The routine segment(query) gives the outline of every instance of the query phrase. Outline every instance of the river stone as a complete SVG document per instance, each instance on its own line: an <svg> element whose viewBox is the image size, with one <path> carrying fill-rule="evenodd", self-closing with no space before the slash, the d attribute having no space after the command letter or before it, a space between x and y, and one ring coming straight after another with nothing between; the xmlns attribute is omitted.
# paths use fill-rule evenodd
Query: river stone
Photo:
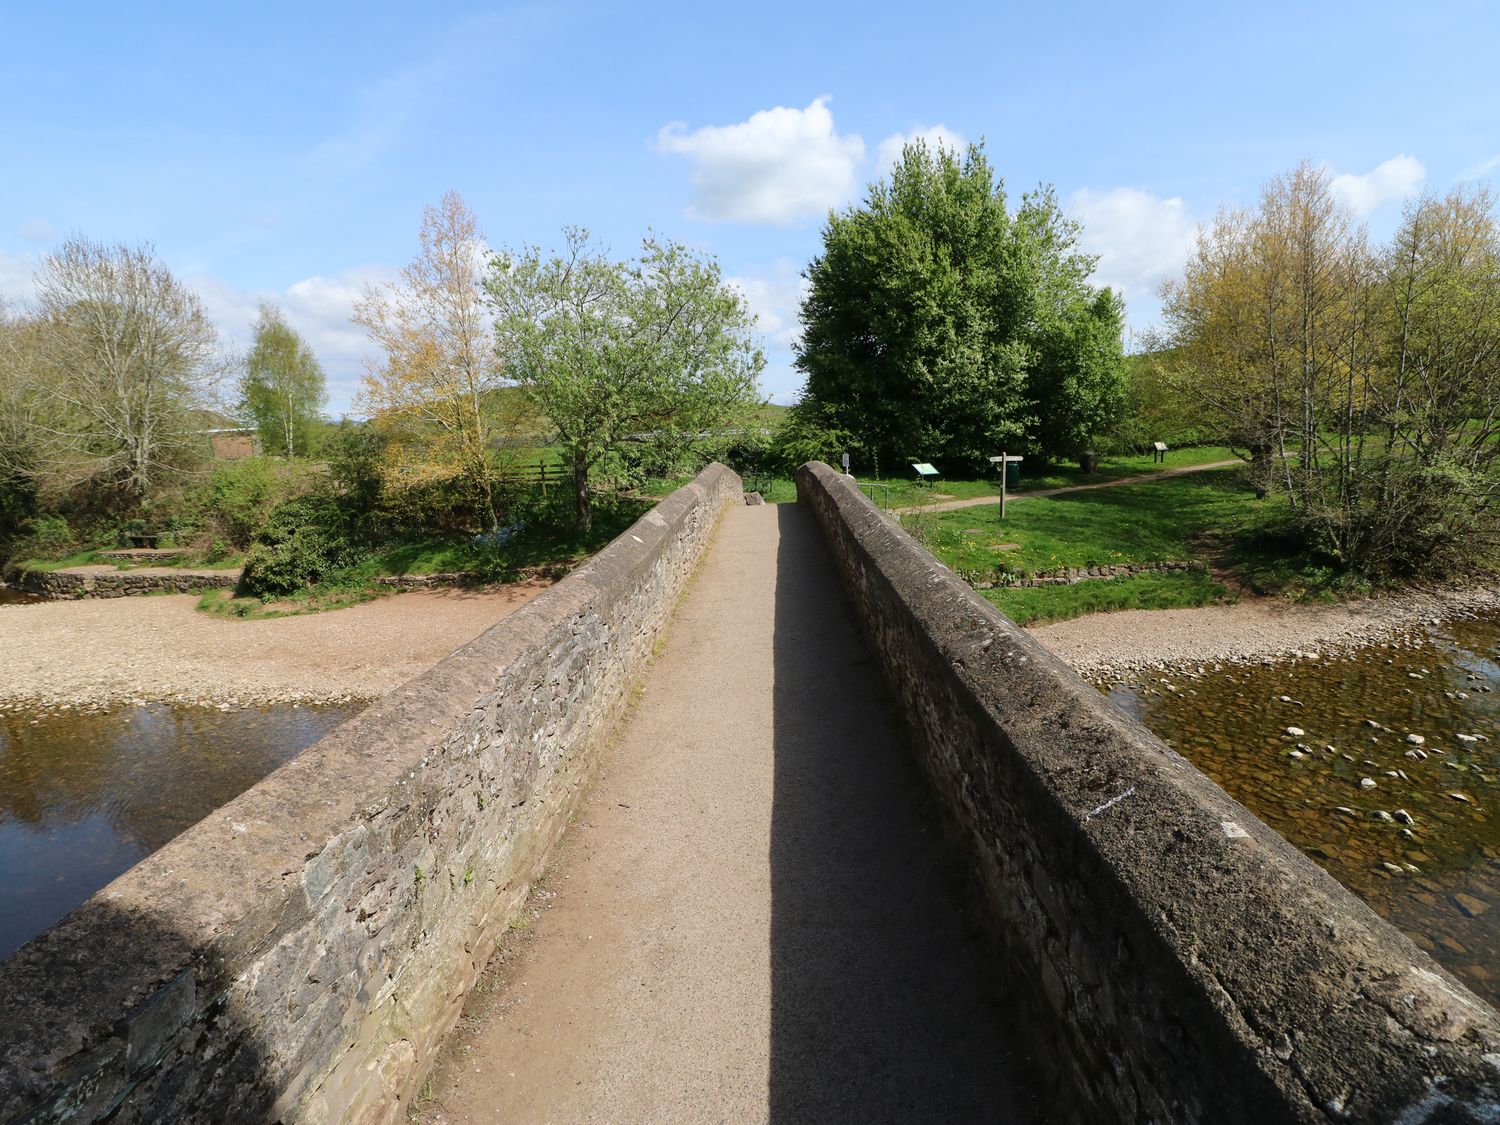
<svg viewBox="0 0 1500 1125"><path fill-rule="evenodd" d="M1419 734L1409 733L1406 737L1406 742L1419 746L1425 743L1425 737Z"/></svg>
<svg viewBox="0 0 1500 1125"><path fill-rule="evenodd" d="M1305 731L1301 728L1294 726L1285 727L1285 734L1291 737L1301 737L1305 735Z"/></svg>
<svg viewBox="0 0 1500 1125"><path fill-rule="evenodd" d="M1490 904L1474 896L1461 892L1455 892L1452 896L1453 901L1468 918L1476 918L1483 914L1490 908Z"/></svg>

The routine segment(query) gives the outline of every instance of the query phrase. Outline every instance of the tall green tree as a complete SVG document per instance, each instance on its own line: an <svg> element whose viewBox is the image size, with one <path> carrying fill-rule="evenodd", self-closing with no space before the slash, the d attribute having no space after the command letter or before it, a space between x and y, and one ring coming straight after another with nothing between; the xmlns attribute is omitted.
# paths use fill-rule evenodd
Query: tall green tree
<svg viewBox="0 0 1500 1125"><path fill-rule="evenodd" d="M823 251L807 268L810 287L802 309L804 332L795 364L808 378L801 411L815 413L827 425L855 435L872 457L936 459L976 467L1003 446L1054 455L1075 452L1111 422L1123 406L1126 387L1119 299L1088 284L1096 260L1077 249L1079 226L1063 215L1050 188L1026 194L1014 213L981 145L962 154L909 144L888 178L871 184L864 204L830 215L823 233Z"/></svg>
<svg viewBox="0 0 1500 1125"><path fill-rule="evenodd" d="M318 421L320 408L327 399L325 374L309 346L287 322L281 310L272 304L261 304L252 342L239 385L241 407L255 420L264 451L289 457L307 453L309 435Z"/></svg>
<svg viewBox="0 0 1500 1125"><path fill-rule="evenodd" d="M555 428L572 469L577 519L582 529L592 525L590 474L625 443L645 441L658 449L691 444L741 421L744 410L758 401L757 378L765 359L752 338L753 317L740 293L723 282L717 263L677 243L647 236L638 259L613 261L579 228L568 228L564 252L547 255L536 247L498 255L486 282L496 319L498 350L508 376L522 385Z"/></svg>

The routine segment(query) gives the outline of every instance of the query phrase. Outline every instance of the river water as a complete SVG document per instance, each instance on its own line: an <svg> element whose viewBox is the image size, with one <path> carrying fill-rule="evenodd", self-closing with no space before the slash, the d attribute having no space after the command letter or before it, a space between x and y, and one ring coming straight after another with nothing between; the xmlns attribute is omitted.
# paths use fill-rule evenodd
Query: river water
<svg viewBox="0 0 1500 1125"><path fill-rule="evenodd" d="M1110 696L1490 1002L1500 1005L1500 615L1429 626L1409 636L1332 658L1247 666L1209 667L1115 685Z"/></svg>
<svg viewBox="0 0 1500 1125"><path fill-rule="evenodd" d="M129 867L299 753L339 723L362 710L363 703L326 706L274 705L227 709L174 705L119 706L95 712L0 712L0 959L57 921Z"/></svg>

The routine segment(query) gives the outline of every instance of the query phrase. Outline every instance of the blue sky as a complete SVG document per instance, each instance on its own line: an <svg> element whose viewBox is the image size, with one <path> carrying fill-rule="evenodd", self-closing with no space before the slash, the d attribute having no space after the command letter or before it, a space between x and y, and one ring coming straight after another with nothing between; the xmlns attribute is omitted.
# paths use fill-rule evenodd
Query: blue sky
<svg viewBox="0 0 1500 1125"><path fill-rule="evenodd" d="M0 295L24 302L37 258L69 233L152 244L175 271L197 287L227 339L244 343L258 300L276 300L315 346L330 376L330 412L347 411L368 347L346 315L362 285L387 278L414 253L421 208L456 187L479 216L490 245L556 244L563 224L584 224L623 255L648 227L714 253L760 314L770 361L763 388L787 402L799 383L790 363L801 268L817 250L823 214L856 198L904 136L987 141L990 157L1014 193L1048 181L1085 228L1085 246L1102 255L1098 279L1124 289L1133 330L1155 322L1155 286L1180 266L1196 227L1222 204L1252 203L1262 181L1306 158L1327 166L1341 195L1382 235L1392 227L1406 194L1500 174L1500 6L1484 3L1256 4L846 4L496 6L478 4L40 5L0 6Z"/></svg>

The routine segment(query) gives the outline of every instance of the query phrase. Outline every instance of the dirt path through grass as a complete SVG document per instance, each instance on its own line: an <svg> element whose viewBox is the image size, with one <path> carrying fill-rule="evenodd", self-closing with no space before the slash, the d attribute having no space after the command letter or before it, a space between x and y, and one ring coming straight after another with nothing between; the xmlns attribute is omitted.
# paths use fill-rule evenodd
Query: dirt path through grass
<svg viewBox="0 0 1500 1125"><path fill-rule="evenodd" d="M1232 467L1245 464L1241 458L1225 460L1125 477L1093 483L1011 493L1007 497L1009 502L1030 498L1050 497L1063 494L1165 480L1193 473ZM893 509L897 515L920 512L940 512L988 505L995 506L999 499L997 495L941 502L933 504L902 507Z"/></svg>

